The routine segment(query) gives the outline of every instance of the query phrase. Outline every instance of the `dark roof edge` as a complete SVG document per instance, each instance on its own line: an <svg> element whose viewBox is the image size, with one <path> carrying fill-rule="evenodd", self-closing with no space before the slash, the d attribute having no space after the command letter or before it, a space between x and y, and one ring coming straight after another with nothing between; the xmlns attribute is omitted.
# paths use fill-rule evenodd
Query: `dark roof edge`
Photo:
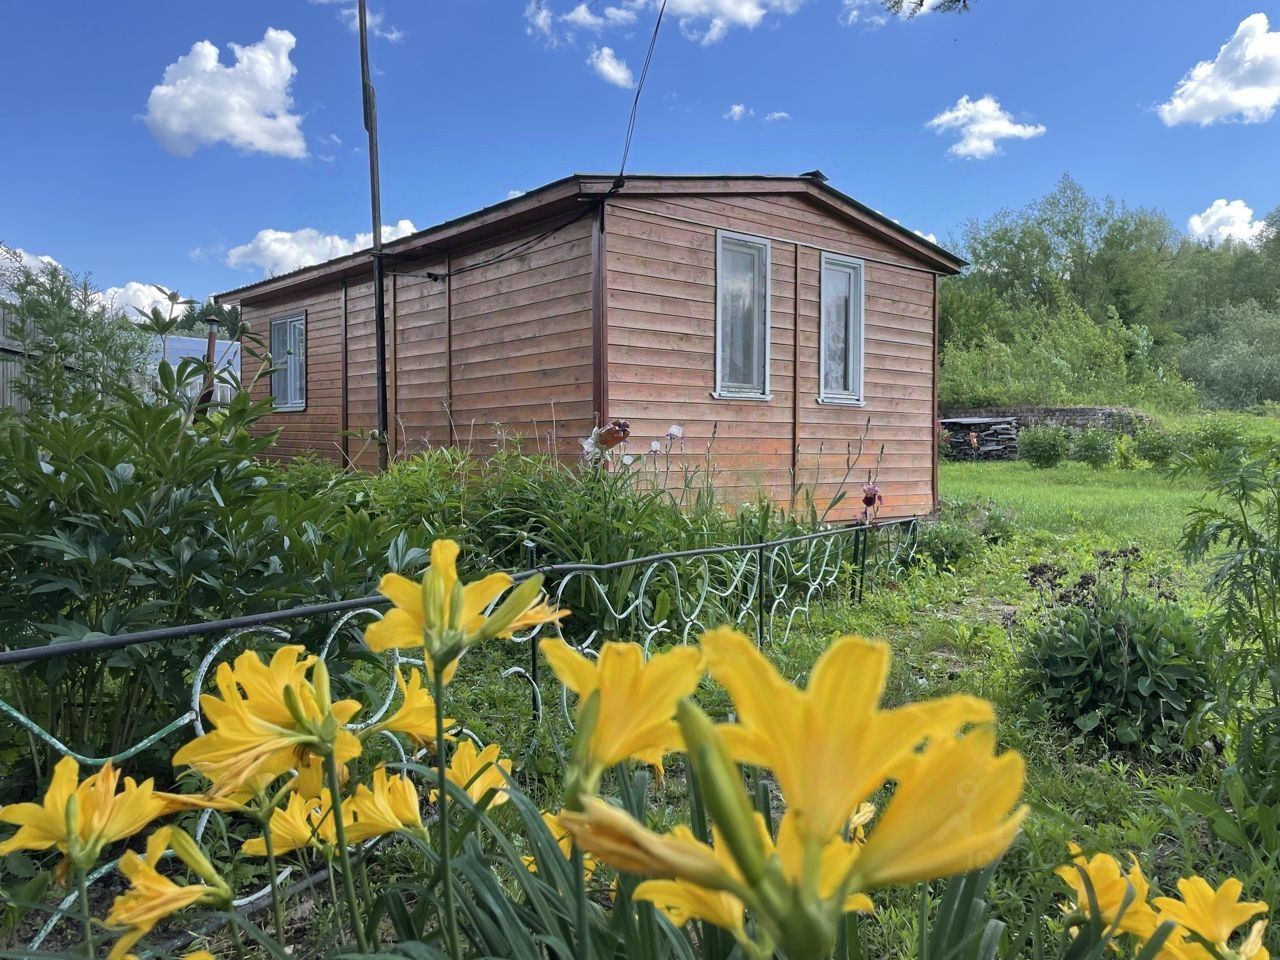
<svg viewBox="0 0 1280 960"><path fill-rule="evenodd" d="M384 244L384 250L390 254L407 255L436 241L497 225L522 214L532 216L547 203L585 196L584 184L611 186L617 178L615 174L575 173L540 186L525 193L431 226ZM847 205L909 251L932 262L944 273L956 273L967 265L967 261L816 177L761 174L626 174L625 181L725 180L772 182L789 182L804 186L840 204ZM250 297L268 296L294 286L327 276L340 276L347 270L367 260L370 247L343 256L249 283L214 295L216 302L238 301ZM575 189L565 190L571 183Z"/></svg>

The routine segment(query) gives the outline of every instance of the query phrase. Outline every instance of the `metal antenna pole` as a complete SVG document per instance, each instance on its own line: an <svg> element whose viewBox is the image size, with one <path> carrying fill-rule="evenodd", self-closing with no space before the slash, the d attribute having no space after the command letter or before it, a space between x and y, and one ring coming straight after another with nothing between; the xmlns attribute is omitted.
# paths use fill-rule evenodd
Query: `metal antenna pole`
<svg viewBox="0 0 1280 960"><path fill-rule="evenodd" d="M367 27L367 0L358 0L358 16L364 125L368 135L372 221L372 249L374 296L374 316L376 371L378 468L384 471L388 464L388 443L389 439L384 288L384 256L382 246L382 221L381 212L376 93L370 78Z"/></svg>

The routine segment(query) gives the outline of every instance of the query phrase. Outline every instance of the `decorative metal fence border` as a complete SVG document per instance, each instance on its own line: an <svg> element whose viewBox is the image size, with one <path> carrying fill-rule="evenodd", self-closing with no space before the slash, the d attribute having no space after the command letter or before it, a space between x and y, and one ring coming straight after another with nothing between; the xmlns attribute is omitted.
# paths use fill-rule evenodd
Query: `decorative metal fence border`
<svg viewBox="0 0 1280 960"><path fill-rule="evenodd" d="M608 563L573 563L536 566L514 575L517 581L541 572L551 601L578 611L591 610L598 623L584 636L574 635L570 641L583 655L596 656L605 636L641 642L647 652L656 640L685 643L702 630L728 622L754 634L760 646L789 641L797 618L810 616L814 604L842 583L851 602L860 602L867 584L869 567L909 559L916 545L917 517L833 527L796 536L755 543L690 549ZM317 654L326 659L339 635L381 615L389 600L378 595L294 607L277 611L0 652L0 668L200 636L216 637L193 674L189 709L128 748L110 756L88 756L75 751L21 711L0 698L0 712L55 752L92 767L125 761L187 726L197 734L205 732L198 701L208 675L224 649L253 635L284 643L296 639L282 624L307 624L334 617ZM528 684L535 723L544 717L537 642L541 627L513 639L528 646L528 666L509 666L502 675ZM396 669L400 664L422 667L423 661L392 650L387 655L388 687L368 717L350 725L353 730L365 729L381 720L394 702ZM37 949L73 906L78 894L70 893L28 946ZM200 815L194 837L200 840L215 812L207 809ZM269 886L237 901L237 908L261 902ZM409 761L403 744L392 734L384 733L403 763ZM100 866L89 878L92 883L108 873L115 861ZM562 697L562 709L571 724L567 700ZM546 628L563 637L560 623ZM286 867L279 878L282 882L292 871Z"/></svg>

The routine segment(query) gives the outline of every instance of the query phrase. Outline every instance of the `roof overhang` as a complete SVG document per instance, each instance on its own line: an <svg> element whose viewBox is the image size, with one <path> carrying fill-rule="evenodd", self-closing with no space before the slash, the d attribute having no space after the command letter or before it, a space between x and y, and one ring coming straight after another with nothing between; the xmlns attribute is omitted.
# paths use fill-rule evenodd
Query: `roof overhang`
<svg viewBox="0 0 1280 960"><path fill-rule="evenodd" d="M620 184L614 175L574 174L515 197L384 244L383 253L394 263L421 263L561 217L575 216L584 205L608 196L680 194L709 195L755 193L799 194L880 238L929 269L944 274L956 274L967 264L964 260L814 177L751 175L670 175L628 174ZM216 294L215 302L245 304L287 296L312 287L348 279L368 279L371 250L367 249Z"/></svg>

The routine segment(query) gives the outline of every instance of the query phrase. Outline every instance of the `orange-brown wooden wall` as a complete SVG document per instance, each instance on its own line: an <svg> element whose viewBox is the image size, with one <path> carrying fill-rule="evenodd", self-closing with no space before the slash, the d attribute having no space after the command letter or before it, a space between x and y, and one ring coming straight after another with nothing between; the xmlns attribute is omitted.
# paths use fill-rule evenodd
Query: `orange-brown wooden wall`
<svg viewBox="0 0 1280 960"><path fill-rule="evenodd" d="M427 447L458 443L490 448L499 435L522 439L526 448L549 450L553 438L560 454L574 453L593 423L591 221L581 218L551 238L508 260L486 262L548 229L546 225L458 254L394 266L386 281L388 401L393 456L404 456ZM377 425L372 280L338 282L304 294L242 304L243 317L265 342L271 320L307 311L307 402L305 410L270 414L265 425L281 432L274 452L291 457L310 451L327 458L369 467L376 463L376 447L364 440ZM269 380L264 377L252 388L255 399L269 395ZM427 273L454 274L445 281L426 279ZM342 440L344 430L358 435Z"/></svg>
<svg viewBox="0 0 1280 960"><path fill-rule="evenodd" d="M693 462L701 462L715 426L716 492L728 503L747 501L761 488L781 503L790 501L794 490L809 491L822 509L841 487L850 448L856 456L865 430L862 455L847 480L848 497L830 516L846 520L861 511L860 486L878 466L878 481L887 501L881 517L930 513L933 508L934 274L914 264L908 255L796 195L729 195L716 197L676 194L659 196L622 195L609 201L607 220L608 415L632 422L631 448L640 451L675 423L685 428L684 449ZM770 238L771 242L771 400L714 399L716 228ZM818 403L819 325L819 265L822 250L866 258L864 407Z"/></svg>

